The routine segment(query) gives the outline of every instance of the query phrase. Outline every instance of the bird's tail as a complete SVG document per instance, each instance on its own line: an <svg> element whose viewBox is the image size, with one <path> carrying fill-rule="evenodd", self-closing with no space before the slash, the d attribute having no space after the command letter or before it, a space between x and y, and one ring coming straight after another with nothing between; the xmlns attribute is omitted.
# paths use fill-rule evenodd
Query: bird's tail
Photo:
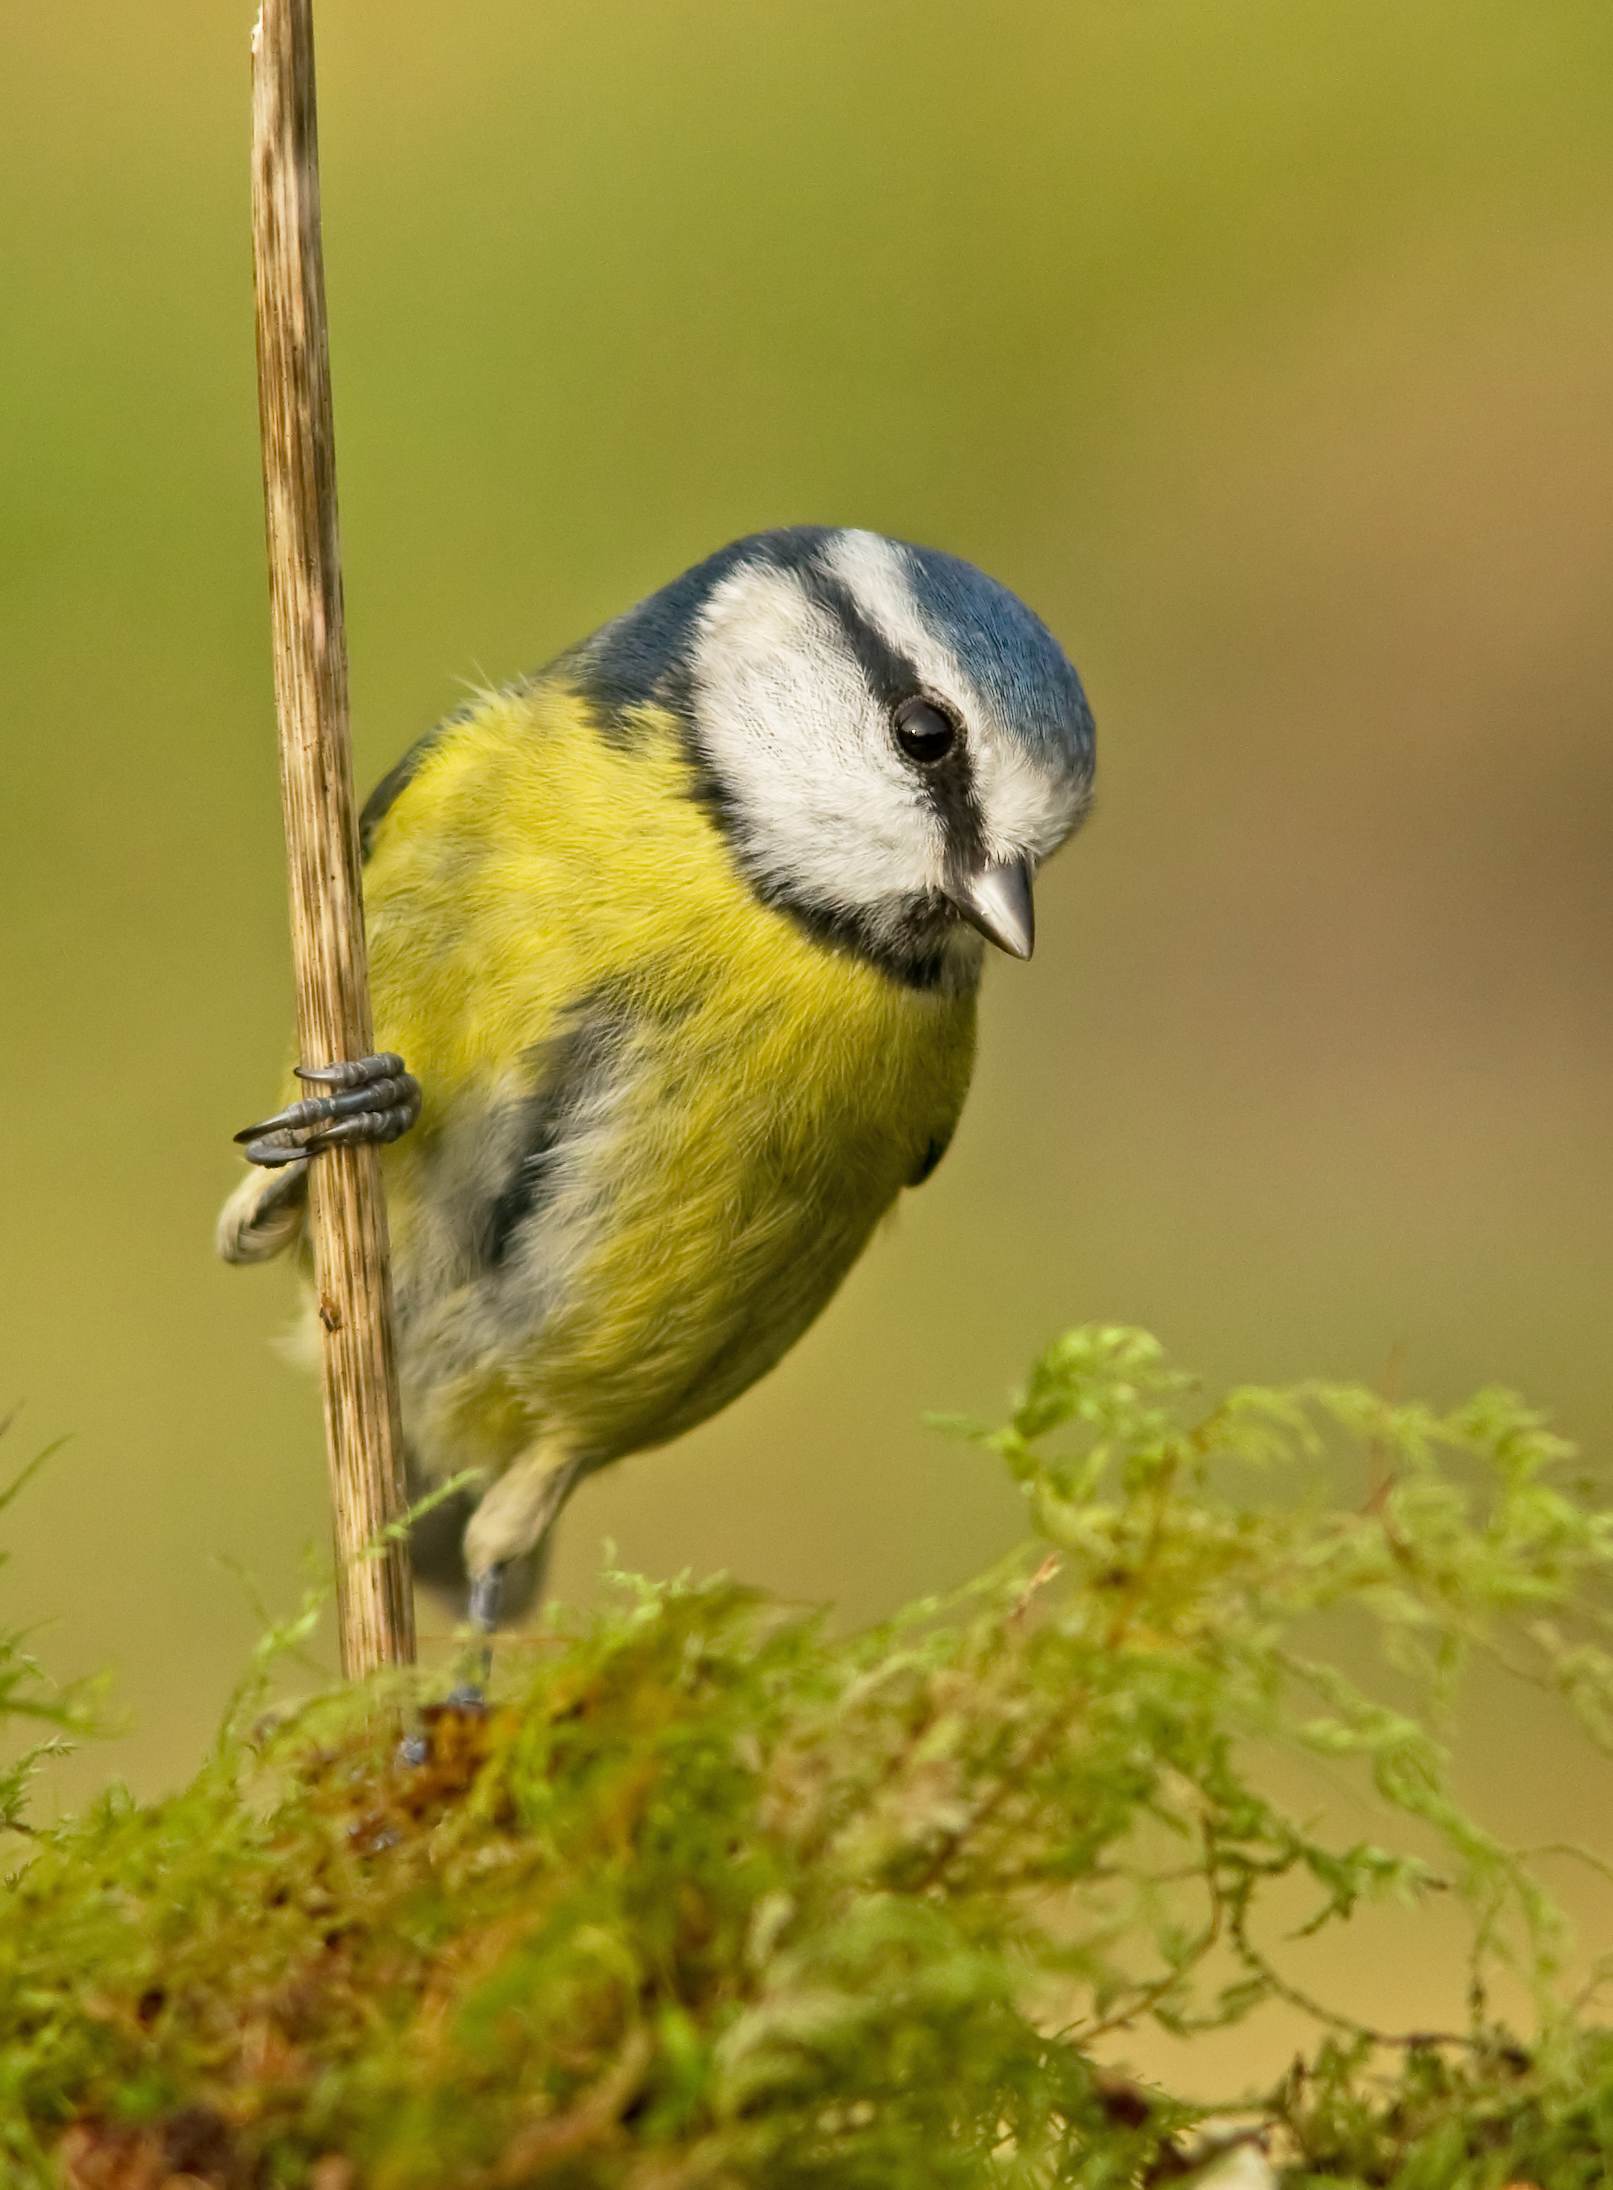
<svg viewBox="0 0 1613 2190"><path fill-rule="evenodd" d="M251 1168L225 1202L219 1216L215 1239L220 1257L232 1264L260 1263L301 1246L307 1219L307 1163L302 1162L275 1169ZM413 1521L409 1543L416 1577L428 1587L447 1596L456 1611L462 1609L469 1580L464 1551L465 1529L479 1501L479 1492L468 1487ZM540 1594L547 1541L532 1555L512 1558L507 1573L502 1610L503 1619L516 1619L531 1608ZM412 1506L431 1484L405 1442L407 1495Z"/></svg>
<svg viewBox="0 0 1613 2190"><path fill-rule="evenodd" d="M218 1252L225 1261L234 1264L259 1263L296 1247L302 1239L306 1219L307 1197L306 1161L271 1170L252 1168L228 1198L220 1212L215 1237Z"/></svg>

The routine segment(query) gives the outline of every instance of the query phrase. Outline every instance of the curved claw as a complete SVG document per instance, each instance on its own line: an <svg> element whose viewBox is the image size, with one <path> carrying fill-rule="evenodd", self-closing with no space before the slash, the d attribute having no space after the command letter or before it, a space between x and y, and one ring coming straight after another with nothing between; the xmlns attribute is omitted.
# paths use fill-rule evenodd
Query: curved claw
<svg viewBox="0 0 1613 2190"><path fill-rule="evenodd" d="M288 1136L271 1135L250 1140L244 1144L243 1153L248 1161L261 1167L275 1168L306 1161L308 1152L305 1146L294 1141Z"/></svg>
<svg viewBox="0 0 1613 2190"><path fill-rule="evenodd" d="M421 1102L420 1086L395 1052L314 1067L296 1066L297 1076L306 1083L341 1091L302 1099L234 1135L249 1161L265 1167L285 1166L331 1147L357 1143L389 1143L401 1137L419 1118Z"/></svg>
<svg viewBox="0 0 1613 2190"><path fill-rule="evenodd" d="M293 1067L296 1077L308 1083L339 1088L375 1086L386 1080L409 1077L403 1058L396 1053L386 1052L355 1060L341 1060L322 1066L309 1067L300 1064Z"/></svg>
<svg viewBox="0 0 1613 2190"><path fill-rule="evenodd" d="M339 1119L356 1117L372 1111L379 1118L383 1113L407 1110L411 1100L418 1106L418 1088L409 1076L383 1078L372 1084L361 1085L344 1094L311 1098L294 1103L234 1135L237 1142L246 1142L273 1132L297 1131Z"/></svg>
<svg viewBox="0 0 1613 2190"><path fill-rule="evenodd" d="M310 1154L336 1146L367 1143L387 1144L401 1137L413 1123L415 1113L396 1109L381 1111L365 1109L308 1136L301 1145Z"/></svg>

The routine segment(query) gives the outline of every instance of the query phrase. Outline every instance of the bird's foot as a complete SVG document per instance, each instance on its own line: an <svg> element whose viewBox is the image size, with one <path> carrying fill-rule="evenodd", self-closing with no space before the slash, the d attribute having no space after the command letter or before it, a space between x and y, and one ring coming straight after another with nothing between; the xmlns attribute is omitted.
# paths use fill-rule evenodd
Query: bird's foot
<svg viewBox="0 0 1613 2190"><path fill-rule="evenodd" d="M303 1082L333 1091L300 1101L238 1132L234 1137L251 1163L272 1168L300 1161L329 1147L357 1143L387 1144L403 1135L419 1119L421 1087L396 1053L388 1052L316 1067L296 1066L296 1075Z"/></svg>
<svg viewBox="0 0 1613 2190"><path fill-rule="evenodd" d="M485 1640L470 1653L467 1673L445 1699L448 1706L459 1710L480 1711L486 1708L485 1683L490 1679L492 1667L491 1637L497 1630L503 1596L505 1568L499 1563L472 1578L467 1605L467 1624Z"/></svg>
<svg viewBox="0 0 1613 2190"><path fill-rule="evenodd" d="M487 1711L486 1683L491 1676L492 1654L490 1640L483 1640L472 1653L463 1675L436 1710L476 1715ZM496 1632L503 1593L504 1567L498 1564L472 1579L467 1610L467 1622L484 1639ZM429 1760L432 1752L430 1735L421 1729L405 1737L399 1748L399 1760L405 1766L419 1768Z"/></svg>
<svg viewBox="0 0 1613 2190"><path fill-rule="evenodd" d="M462 1680L441 1701L422 1705L415 1725L400 1739L395 1754L397 1767L416 1774L429 1767L437 1780L458 1778L466 1786L486 1754L491 1722L489 1704L479 1684Z"/></svg>

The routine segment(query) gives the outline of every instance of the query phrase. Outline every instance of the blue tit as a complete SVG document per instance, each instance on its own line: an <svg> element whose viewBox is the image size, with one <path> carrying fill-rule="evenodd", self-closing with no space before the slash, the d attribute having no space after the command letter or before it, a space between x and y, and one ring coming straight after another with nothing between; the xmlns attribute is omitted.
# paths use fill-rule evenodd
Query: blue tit
<svg viewBox="0 0 1613 2190"><path fill-rule="evenodd" d="M748 536L711 556L522 683L480 699L420 740L371 796L361 822L375 1023L386 1054L303 1074L322 1088L240 1135L253 1168L224 1206L218 1242L226 1260L251 1263L302 1244L308 1162L337 1139L383 1140L404 1432L415 1485L473 1468L481 1488L454 1529L478 1620L491 1622L505 1571L530 1573L567 1495L586 1473L688 1431L765 1374L820 1314L899 1192L929 1179L951 1140L971 1074L983 940L1022 960L1033 950L1032 876L1087 812L1095 764L1093 721L1078 676L1051 633L1016 596L963 560L858 529L799 527ZM420 1546L427 1573L441 1577L441 1542Z"/></svg>

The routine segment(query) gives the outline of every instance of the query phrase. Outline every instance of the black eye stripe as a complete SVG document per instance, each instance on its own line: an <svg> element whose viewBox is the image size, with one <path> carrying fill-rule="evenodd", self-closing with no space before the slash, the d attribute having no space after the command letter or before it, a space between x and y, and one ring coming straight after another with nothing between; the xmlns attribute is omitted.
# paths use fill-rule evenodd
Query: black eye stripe
<svg viewBox="0 0 1613 2190"><path fill-rule="evenodd" d="M871 693L889 709L913 692L919 681L914 667L865 616L848 584L836 573L817 566L809 574L809 593L825 608L845 635Z"/></svg>
<svg viewBox="0 0 1613 2190"><path fill-rule="evenodd" d="M895 736L897 711L915 701L934 708L923 692L917 667L896 649L865 615L850 586L839 574L815 558L802 573L811 596L829 612L847 638L871 693L887 712ZM952 861L962 868L971 869L982 857L984 827L966 738L955 734L942 755L915 770L915 780L941 824Z"/></svg>

